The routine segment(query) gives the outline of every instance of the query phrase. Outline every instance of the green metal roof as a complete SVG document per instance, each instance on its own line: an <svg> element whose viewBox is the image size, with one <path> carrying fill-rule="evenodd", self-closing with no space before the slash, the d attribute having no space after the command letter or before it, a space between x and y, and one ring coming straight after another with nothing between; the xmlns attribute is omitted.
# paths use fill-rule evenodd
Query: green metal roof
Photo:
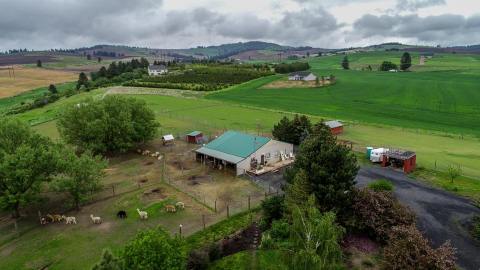
<svg viewBox="0 0 480 270"><path fill-rule="evenodd" d="M195 152L199 153L222 160L226 161L233 164L236 164L243 160L244 160L244 158L228 154L216 150L205 148L207 147L202 147Z"/></svg>
<svg viewBox="0 0 480 270"><path fill-rule="evenodd" d="M239 157L243 159L246 158L256 151L271 140L270 138L260 136L256 136L242 133L234 131L227 131L219 137L203 147L205 148L217 151L222 153Z"/></svg>
<svg viewBox="0 0 480 270"><path fill-rule="evenodd" d="M201 134L201 132L199 131L193 131L190 133L186 135L189 136L196 136Z"/></svg>

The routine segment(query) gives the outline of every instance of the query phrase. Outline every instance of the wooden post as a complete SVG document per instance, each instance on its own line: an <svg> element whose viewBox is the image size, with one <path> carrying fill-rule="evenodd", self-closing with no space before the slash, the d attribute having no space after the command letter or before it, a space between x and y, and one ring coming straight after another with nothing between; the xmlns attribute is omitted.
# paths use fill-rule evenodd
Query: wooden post
<svg viewBox="0 0 480 270"><path fill-rule="evenodd" d="M214 206L215 213L217 213L217 199L215 199Z"/></svg>
<svg viewBox="0 0 480 270"><path fill-rule="evenodd" d="M248 210L252 209L251 208L251 197L249 194L248 199Z"/></svg>
<svg viewBox="0 0 480 270"><path fill-rule="evenodd" d="M179 226L179 231L180 239L182 236L182 229L183 225L181 223Z"/></svg>
<svg viewBox="0 0 480 270"><path fill-rule="evenodd" d="M206 226L205 217L205 215L202 215L203 228L205 231Z"/></svg>
<svg viewBox="0 0 480 270"><path fill-rule="evenodd" d="M227 208L227 218L231 217L230 216L229 210L229 206L228 204L226 210Z"/></svg>

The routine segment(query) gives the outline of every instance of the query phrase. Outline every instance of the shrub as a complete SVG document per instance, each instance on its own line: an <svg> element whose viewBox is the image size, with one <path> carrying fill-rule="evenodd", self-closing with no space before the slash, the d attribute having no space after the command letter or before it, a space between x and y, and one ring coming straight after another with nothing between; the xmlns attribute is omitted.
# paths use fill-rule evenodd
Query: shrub
<svg viewBox="0 0 480 270"><path fill-rule="evenodd" d="M397 226L393 227L390 234L388 243L384 250L384 257L386 264L386 269L433 269L444 270L455 269L455 251L448 241L437 249L433 249L428 242L416 228L416 227L412 225L410 226Z"/></svg>
<svg viewBox="0 0 480 270"><path fill-rule="evenodd" d="M415 222L415 217L412 211L402 205L393 197L392 193L386 192L375 192L367 188L359 190L355 190L354 194L352 207L355 218L356 226L365 231L371 236L381 241L386 241L390 232L391 227L401 225L413 225Z"/></svg>
<svg viewBox="0 0 480 270"><path fill-rule="evenodd" d="M386 71L393 70L397 70L397 65L389 61L383 61L379 69L381 70L379 71Z"/></svg>
<svg viewBox="0 0 480 270"><path fill-rule="evenodd" d="M393 189L393 184L389 181L384 179L380 179L376 181L369 184L368 187L373 190L377 192L382 191L392 191Z"/></svg>
<svg viewBox="0 0 480 270"><path fill-rule="evenodd" d="M133 240L126 245L123 254L125 269L185 269L186 256L183 250L182 243L179 238L171 238L167 232L160 228L152 230L142 231Z"/></svg>
<svg viewBox="0 0 480 270"><path fill-rule="evenodd" d="M271 224L273 220L277 220L282 218L284 213L285 207L284 197L282 196L273 196L271 197L266 199L262 201L261 206L262 211L263 215L262 229L267 229Z"/></svg>
<svg viewBox="0 0 480 270"><path fill-rule="evenodd" d="M187 264L187 269L196 270L202 270L207 269L209 264L210 264L210 260L208 252L203 250L194 250L192 251L191 251L188 257Z"/></svg>

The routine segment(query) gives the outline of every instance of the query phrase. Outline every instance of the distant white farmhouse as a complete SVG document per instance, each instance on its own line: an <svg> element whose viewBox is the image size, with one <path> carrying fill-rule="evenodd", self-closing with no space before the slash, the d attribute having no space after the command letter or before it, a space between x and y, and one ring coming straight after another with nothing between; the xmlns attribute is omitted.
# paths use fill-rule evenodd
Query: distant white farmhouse
<svg viewBox="0 0 480 270"><path fill-rule="evenodd" d="M168 73L168 70L166 66L164 65L149 65L148 68L148 73L150 76L154 76L163 75Z"/></svg>
<svg viewBox="0 0 480 270"><path fill-rule="evenodd" d="M292 81L313 81L317 79L317 75L316 77L313 73L306 71L299 71L301 72L296 72L290 73L288 79Z"/></svg>

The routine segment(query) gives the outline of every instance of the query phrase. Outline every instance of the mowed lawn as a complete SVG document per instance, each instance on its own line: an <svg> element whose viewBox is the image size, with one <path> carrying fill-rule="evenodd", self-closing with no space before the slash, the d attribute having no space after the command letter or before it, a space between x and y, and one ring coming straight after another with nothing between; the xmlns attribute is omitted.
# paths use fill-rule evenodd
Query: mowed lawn
<svg viewBox="0 0 480 270"><path fill-rule="evenodd" d="M434 57L427 63L423 72L387 72L352 70L341 70L339 66L342 56L320 57L309 60L313 72L318 75L335 75L338 81L336 85L330 87L314 89L264 89L260 86L279 78L274 76L243 84L226 91L211 94L206 96L209 99L231 102L260 107L315 115L338 119L403 127L405 128L431 130L447 133L480 135L480 92L478 88L480 76L473 71L480 71L480 62L478 58L461 56L457 59L451 55ZM400 53L362 53L349 56L352 66L379 63L382 59L391 60L400 58ZM460 70L461 63L465 63L464 67ZM445 70L447 66L452 66L450 70Z"/></svg>
<svg viewBox="0 0 480 270"><path fill-rule="evenodd" d="M4 69L0 69L0 98L10 97L35 88L42 87L47 87L51 84L57 84L75 80L79 77L76 73L72 72L45 69L43 68L15 66L14 68L15 78L11 72L9 76L9 71Z"/></svg>

